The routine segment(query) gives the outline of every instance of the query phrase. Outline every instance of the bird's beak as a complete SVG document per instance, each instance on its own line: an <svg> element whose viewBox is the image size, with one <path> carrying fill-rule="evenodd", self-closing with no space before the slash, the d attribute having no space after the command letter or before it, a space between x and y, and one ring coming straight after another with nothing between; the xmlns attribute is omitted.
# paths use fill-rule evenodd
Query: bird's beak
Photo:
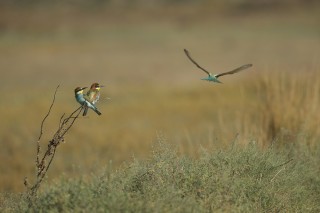
<svg viewBox="0 0 320 213"><path fill-rule="evenodd" d="M87 88L88 87L82 87L81 90L83 90Z"/></svg>
<svg viewBox="0 0 320 213"><path fill-rule="evenodd" d="M100 87L106 87L104 85L100 85Z"/></svg>

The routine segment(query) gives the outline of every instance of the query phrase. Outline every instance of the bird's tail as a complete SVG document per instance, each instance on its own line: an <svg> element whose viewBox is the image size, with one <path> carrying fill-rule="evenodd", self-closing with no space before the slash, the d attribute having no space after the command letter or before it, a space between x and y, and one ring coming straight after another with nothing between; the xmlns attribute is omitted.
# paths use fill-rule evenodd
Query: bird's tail
<svg viewBox="0 0 320 213"><path fill-rule="evenodd" d="M86 102L86 106L84 107L90 108L99 115L101 115L101 111L100 113L96 106L91 103L87 101ZM86 112L85 110L83 114L87 113Z"/></svg>
<svg viewBox="0 0 320 213"><path fill-rule="evenodd" d="M86 105L85 104L84 109L83 116L86 116L88 111L88 106Z"/></svg>
<svg viewBox="0 0 320 213"><path fill-rule="evenodd" d="M99 115L103 114L99 111L98 110L96 107L94 110L93 108L94 112L95 112Z"/></svg>

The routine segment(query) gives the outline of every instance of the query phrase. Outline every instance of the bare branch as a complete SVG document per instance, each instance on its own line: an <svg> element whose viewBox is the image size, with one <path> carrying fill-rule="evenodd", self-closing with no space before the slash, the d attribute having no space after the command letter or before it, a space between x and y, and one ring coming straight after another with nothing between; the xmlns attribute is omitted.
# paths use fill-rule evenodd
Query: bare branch
<svg viewBox="0 0 320 213"><path fill-rule="evenodd" d="M52 163L55 156L56 151L59 144L64 141L64 137L73 125L83 109L83 106L81 106L74 111L66 118L64 113L60 118L58 128L52 138L48 143L46 151L40 161L40 141L43 134L43 129L44 123L50 114L55 101L56 95L59 85L58 85L53 96L53 100L47 113L42 121L40 129L40 134L37 143L37 154L36 165L37 169L36 180L35 184L31 187L27 187L26 180L25 184L30 193L30 198L36 194Z"/></svg>
<svg viewBox="0 0 320 213"><path fill-rule="evenodd" d="M270 181L270 182L274 182L272 181L277 177L279 173L285 169L285 167L282 167L274 176ZM274 167L273 168L273 169L276 168L283 166L287 164L293 160L294 159L291 159L287 161L286 162L281 164Z"/></svg>
<svg viewBox="0 0 320 213"><path fill-rule="evenodd" d="M49 115L50 115L51 110L54 104L56 96L56 94L60 85L58 85L55 90L55 91L52 102L47 113L43 119L41 123L40 132L37 143L37 148L36 163L37 169L39 165L39 161L40 147L40 141L43 133L43 129L44 123Z"/></svg>
<svg viewBox="0 0 320 213"><path fill-rule="evenodd" d="M292 161L294 159L291 159L287 161L286 162L281 164L274 167L272 168L277 168L285 165Z"/></svg>
<svg viewBox="0 0 320 213"><path fill-rule="evenodd" d="M280 169L274 176L270 181L270 182L274 182L273 181L280 172L286 168L284 167Z"/></svg>

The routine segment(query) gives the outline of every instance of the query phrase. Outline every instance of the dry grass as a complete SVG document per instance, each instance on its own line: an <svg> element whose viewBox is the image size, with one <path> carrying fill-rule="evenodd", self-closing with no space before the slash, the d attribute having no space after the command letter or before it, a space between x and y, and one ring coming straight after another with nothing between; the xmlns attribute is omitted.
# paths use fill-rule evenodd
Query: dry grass
<svg viewBox="0 0 320 213"><path fill-rule="evenodd" d="M184 152L196 156L200 146L223 147L231 143L239 133L238 142L243 143L253 140L262 145L269 145L272 141L282 143L282 137L288 138L293 142L302 137L311 145L317 142L320 134L317 127L319 103L320 81L319 74L319 38L316 26L317 15L296 11L295 17L284 14L254 14L227 18L212 16L197 17L194 22L194 14L186 12L168 19L158 19L152 16L152 22L134 18L128 24L123 20L113 23L109 20L78 26L70 19L64 27L60 22L53 24L53 28L47 29L36 19L29 20L27 29L16 24L3 31L0 37L0 65L2 72L0 85L3 101L0 106L1 123L0 136L0 169L2 174L0 178L0 191L23 191L23 176L30 176L35 172L34 163L35 149L40 123L50 104L52 92L57 85L61 85L51 117L45 127L45 137L50 138L57 126L62 112L72 112L78 106L73 97L73 89L77 86L88 85L96 81L107 86L102 92L104 97L111 97L111 101L103 101L98 105L104 116L98 117L92 113L78 121L58 151L55 161L49 173L49 180L64 173L73 176L94 171L111 160L115 166L135 156L140 158L150 154L151 145L158 134L164 134ZM224 71L246 63L254 63L253 68L240 74L223 78L224 85L215 85L198 80L204 76L186 58L183 53L183 48L188 48L201 64L213 72ZM51 21L51 16L41 20ZM7 22L11 21L7 12Z"/></svg>
<svg viewBox="0 0 320 213"><path fill-rule="evenodd" d="M317 128L319 117L318 109L320 105L319 96L320 89L319 80L319 71L312 72L308 72L301 74L281 73L277 75L264 77L261 81L258 89L262 103L261 105L261 109L264 113L263 118L263 125L266 139L279 139L282 143L280 136L290 137L290 141L295 142L301 136L306 139L306 143L310 145L316 143L319 139L319 129ZM282 141L288 141L287 139Z"/></svg>

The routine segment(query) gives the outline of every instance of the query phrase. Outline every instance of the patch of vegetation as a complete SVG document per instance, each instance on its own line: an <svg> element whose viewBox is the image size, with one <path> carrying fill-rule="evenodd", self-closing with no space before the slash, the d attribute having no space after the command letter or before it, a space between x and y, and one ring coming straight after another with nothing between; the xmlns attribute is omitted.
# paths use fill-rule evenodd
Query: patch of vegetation
<svg viewBox="0 0 320 213"><path fill-rule="evenodd" d="M19 212L68 212L72 211L116 212L243 212L320 212L320 181L318 164L319 160L319 149L310 150L306 147L288 147L281 149L270 147L265 150L260 150L253 142L245 147L235 146L227 150L214 151L202 150L199 159L193 159L179 154L176 148L160 139L153 151L152 155L148 160L140 161L135 159L130 163L124 165L118 170L112 171L110 164L101 175L94 175L89 182L82 177L75 179L62 178L54 185L48 187L43 191L30 203L25 197L11 197L4 199L4 210Z"/></svg>

